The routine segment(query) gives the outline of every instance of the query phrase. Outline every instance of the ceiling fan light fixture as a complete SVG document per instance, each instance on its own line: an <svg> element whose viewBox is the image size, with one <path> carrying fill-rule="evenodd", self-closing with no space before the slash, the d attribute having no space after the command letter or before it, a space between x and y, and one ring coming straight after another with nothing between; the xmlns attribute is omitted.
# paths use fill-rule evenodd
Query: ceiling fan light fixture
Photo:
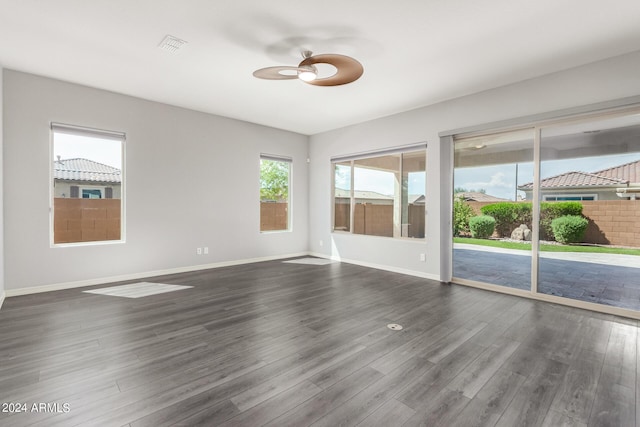
<svg viewBox="0 0 640 427"><path fill-rule="evenodd" d="M289 66L277 66L262 68L253 72L253 76L257 78L271 80L277 80L298 79L308 84L318 86L337 86L352 83L361 77L364 70L362 64L353 58L347 56L336 54L330 54L312 55L312 51L303 51L302 55L304 59L297 67ZM326 77L319 77L315 64L322 64L330 66L336 70L333 75Z"/></svg>
<svg viewBox="0 0 640 427"><path fill-rule="evenodd" d="M317 70L315 67L311 66L303 66L305 67L300 67L298 71L298 78L303 81L308 82L315 80L317 77Z"/></svg>

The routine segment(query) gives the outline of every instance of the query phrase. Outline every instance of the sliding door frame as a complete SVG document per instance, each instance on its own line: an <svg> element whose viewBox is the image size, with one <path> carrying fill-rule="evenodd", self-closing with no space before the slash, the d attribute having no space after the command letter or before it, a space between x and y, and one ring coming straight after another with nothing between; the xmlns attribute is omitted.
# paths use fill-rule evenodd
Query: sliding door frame
<svg viewBox="0 0 640 427"><path fill-rule="evenodd" d="M454 283L553 303L636 319L640 319L640 311L545 294L538 292L540 209L540 172L541 158L540 151L542 130L545 128L570 124L576 124L628 114L640 114L640 95L617 100L502 121L448 131L440 133L442 164L441 177L446 177L447 187L443 186L441 196L442 240L440 245L441 253L441 281ZM452 202L454 182L454 137L466 137L487 135L503 132L520 130L527 128L534 128L534 181L532 211L531 283L529 291L453 277L453 261Z"/></svg>

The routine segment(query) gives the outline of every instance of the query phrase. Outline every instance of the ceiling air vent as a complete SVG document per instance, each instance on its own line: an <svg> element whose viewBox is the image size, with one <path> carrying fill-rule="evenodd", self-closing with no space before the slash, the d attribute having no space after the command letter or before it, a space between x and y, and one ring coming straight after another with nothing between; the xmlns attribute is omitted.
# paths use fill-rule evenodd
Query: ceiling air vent
<svg viewBox="0 0 640 427"><path fill-rule="evenodd" d="M158 47L169 52L174 53L178 51L183 45L187 43L186 41L170 35L166 35Z"/></svg>

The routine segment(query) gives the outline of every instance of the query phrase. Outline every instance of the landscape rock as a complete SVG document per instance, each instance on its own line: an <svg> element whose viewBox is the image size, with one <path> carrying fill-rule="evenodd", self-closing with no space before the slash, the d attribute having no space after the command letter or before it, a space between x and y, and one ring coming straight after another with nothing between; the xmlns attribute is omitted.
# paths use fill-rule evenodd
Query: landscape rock
<svg viewBox="0 0 640 427"><path fill-rule="evenodd" d="M531 230L524 224L522 224L511 233L511 237L510 237L512 240L529 241L531 240Z"/></svg>

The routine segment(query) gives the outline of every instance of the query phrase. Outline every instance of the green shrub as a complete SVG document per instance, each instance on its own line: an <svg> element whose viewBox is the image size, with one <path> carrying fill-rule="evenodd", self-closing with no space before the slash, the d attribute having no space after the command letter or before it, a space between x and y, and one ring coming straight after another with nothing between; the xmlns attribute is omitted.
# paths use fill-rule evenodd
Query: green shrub
<svg viewBox="0 0 640 427"><path fill-rule="evenodd" d="M570 215L573 216L582 216L582 211L583 207L581 203L576 201L565 201L563 202L541 202L540 209L540 238L543 240L554 240L555 233L552 228L552 221L557 218Z"/></svg>
<svg viewBox="0 0 640 427"><path fill-rule="evenodd" d="M460 197L455 197L453 205L453 230L454 236L458 237L463 233L469 233L469 219L474 216L474 212L471 206L463 201Z"/></svg>
<svg viewBox="0 0 640 427"><path fill-rule="evenodd" d="M552 231L556 241L564 244L580 242L583 238L588 224L588 220L581 216L575 215L566 215L553 219L551 222Z"/></svg>
<svg viewBox="0 0 640 427"><path fill-rule="evenodd" d="M471 233L472 237L476 238L485 239L489 237L493 234L495 227L496 221L493 217L486 215L471 217L469 221L469 226Z"/></svg>
<svg viewBox="0 0 640 427"><path fill-rule="evenodd" d="M522 224L526 224L531 228L531 203L500 202L498 203L490 204L483 207L481 209L482 214L490 216L495 219L495 228L499 237L510 237L512 230Z"/></svg>
<svg viewBox="0 0 640 427"><path fill-rule="evenodd" d="M481 208L482 214L494 217L496 221L496 232L501 237L510 237L512 231L521 224L525 224L532 229L532 206L531 202L500 202L487 205ZM554 235L551 224L553 220L559 217L570 215L578 216L582 216L582 203L575 201L565 201L563 202L542 202L540 206L540 238L543 240L554 240Z"/></svg>

